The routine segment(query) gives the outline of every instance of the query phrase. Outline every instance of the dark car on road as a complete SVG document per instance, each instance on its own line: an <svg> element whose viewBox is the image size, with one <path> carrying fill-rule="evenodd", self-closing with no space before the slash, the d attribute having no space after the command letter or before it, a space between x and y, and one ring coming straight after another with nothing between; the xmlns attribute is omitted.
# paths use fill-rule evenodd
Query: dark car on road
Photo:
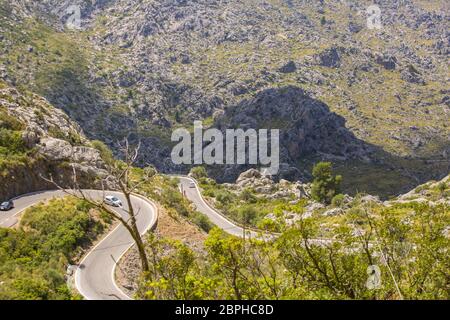
<svg viewBox="0 0 450 320"><path fill-rule="evenodd" d="M14 204L12 200L8 200L10 201L6 201L0 204L0 210L3 211L7 211L12 209L13 207L14 209Z"/></svg>

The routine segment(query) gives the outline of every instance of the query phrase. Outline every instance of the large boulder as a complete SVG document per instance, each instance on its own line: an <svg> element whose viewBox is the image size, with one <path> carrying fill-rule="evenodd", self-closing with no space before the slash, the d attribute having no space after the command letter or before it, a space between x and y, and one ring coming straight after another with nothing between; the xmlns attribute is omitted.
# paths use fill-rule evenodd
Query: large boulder
<svg viewBox="0 0 450 320"><path fill-rule="evenodd" d="M408 67L404 69L401 73L401 79L407 82L415 84L419 84L423 85L425 84L425 80L424 80L419 72L414 66L410 65Z"/></svg>
<svg viewBox="0 0 450 320"><path fill-rule="evenodd" d="M297 69L297 67L294 61L289 61L289 62L282 66L279 70L279 72L284 73L292 73L296 71Z"/></svg>
<svg viewBox="0 0 450 320"><path fill-rule="evenodd" d="M255 169L250 169L246 171L242 173L241 173L236 181L236 184L240 184L245 181L253 178L257 178L257 179L261 178L261 172Z"/></svg>
<svg viewBox="0 0 450 320"><path fill-rule="evenodd" d="M319 64L322 66L333 68L339 68L341 64L341 60L340 55L338 49L333 47L322 52L318 55Z"/></svg>
<svg viewBox="0 0 450 320"><path fill-rule="evenodd" d="M41 140L41 141L38 145L38 152L44 156L47 159L51 161L66 161L89 165L94 166L100 168L104 168L104 163L100 155L100 152L96 149L84 146L73 146L68 142L64 140L49 137Z"/></svg>
<svg viewBox="0 0 450 320"><path fill-rule="evenodd" d="M375 58L376 63L382 66L386 69L389 70L393 70L395 69L397 64L397 60L395 56L387 54L377 54Z"/></svg>

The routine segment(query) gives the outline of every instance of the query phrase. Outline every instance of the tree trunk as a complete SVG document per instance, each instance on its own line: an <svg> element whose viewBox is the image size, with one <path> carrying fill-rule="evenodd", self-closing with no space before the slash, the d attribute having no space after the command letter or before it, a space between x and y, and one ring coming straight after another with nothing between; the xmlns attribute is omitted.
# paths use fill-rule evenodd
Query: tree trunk
<svg viewBox="0 0 450 320"><path fill-rule="evenodd" d="M140 259L141 261L142 271L148 274L150 270L147 258L147 255L145 250L145 246L140 235L138 231L139 236L135 239L135 240L139 253Z"/></svg>
<svg viewBox="0 0 450 320"><path fill-rule="evenodd" d="M143 272L148 273L150 270L148 262L147 255L145 250L145 246L137 226L136 219L133 207L131 201L131 195L128 191L127 193L123 187L122 190L125 196L128 205L131 222L132 235L134 235L133 237L137 246L141 262L142 270Z"/></svg>

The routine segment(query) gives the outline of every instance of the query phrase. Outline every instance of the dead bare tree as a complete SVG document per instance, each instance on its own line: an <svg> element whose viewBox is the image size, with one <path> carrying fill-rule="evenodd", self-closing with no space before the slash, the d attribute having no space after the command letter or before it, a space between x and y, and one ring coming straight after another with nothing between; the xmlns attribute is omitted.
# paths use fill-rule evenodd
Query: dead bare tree
<svg viewBox="0 0 450 320"><path fill-rule="evenodd" d="M137 226L137 218L139 211L134 208L131 200L133 193L137 192L140 186L149 180L156 174L156 170L152 167L148 167L143 170L144 174L138 179L133 179L132 174L133 167L138 158L141 145L139 141L137 146L133 148L130 145L128 139L125 139L119 146L123 154L123 161L115 161L107 166L108 175L101 181L102 189L102 197L95 199L87 192L82 189L79 184L75 167L73 167L73 188L65 188L54 181L53 177L48 178L42 177L45 181L52 183L58 189L67 194L87 202L96 208L105 212L114 219L117 219L127 230L133 239L138 250L140 258L142 270L145 274L150 271L146 252L144 242ZM122 208L126 212L126 216L122 216L114 209L105 203L105 181L123 194L127 205L127 209Z"/></svg>

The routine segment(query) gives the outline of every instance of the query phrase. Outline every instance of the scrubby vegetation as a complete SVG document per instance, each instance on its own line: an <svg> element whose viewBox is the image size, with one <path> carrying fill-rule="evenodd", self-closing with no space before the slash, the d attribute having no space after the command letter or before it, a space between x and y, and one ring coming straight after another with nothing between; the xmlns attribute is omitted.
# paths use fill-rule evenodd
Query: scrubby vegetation
<svg viewBox="0 0 450 320"><path fill-rule="evenodd" d="M161 175L156 175L149 181L145 181L140 187L140 193L160 203L168 212L172 217L176 218L178 215L186 218L191 222L207 232L214 226L212 224L206 216L200 213L193 208L190 203L180 192L178 186L179 179ZM134 179L140 179L143 173L142 169L135 168L134 173Z"/></svg>
<svg viewBox="0 0 450 320"><path fill-rule="evenodd" d="M102 232L109 221L107 216L95 210L88 203L72 198L56 199L34 206L26 211L17 229L0 229L0 300L11 299L43 300L52 299L73 299L78 297L69 288L66 283L65 275L68 264L73 264L80 255L83 247L87 247Z"/></svg>
<svg viewBox="0 0 450 320"><path fill-rule="evenodd" d="M21 134L23 128L23 124L13 117L9 115L4 108L0 108L0 175L6 175L9 168L22 164L27 163L27 149L23 141Z"/></svg>
<svg viewBox="0 0 450 320"><path fill-rule="evenodd" d="M282 217L284 212L289 212L301 214L308 203L307 197L299 200L292 193L282 197L271 197L270 194L275 194L278 190L279 186L274 184L271 191L265 195L257 192L253 187L249 186L240 190L233 188L226 184L219 184L214 180L207 177L206 171L201 167L192 169L191 174L196 177L202 191L202 195L220 212L237 224L243 226L264 229L271 228L272 231L278 231L279 226L275 225L265 217L270 214L276 217ZM338 207L343 203L344 195L339 194L339 187L342 180L341 176L332 174L332 164L328 162L320 162L314 167L313 174L315 178L311 188L311 199L328 204L332 203L333 207Z"/></svg>
<svg viewBox="0 0 450 320"><path fill-rule="evenodd" d="M449 208L443 205L435 207L421 204L403 204L388 208L361 207L362 213L357 224L366 226L366 230L356 233L349 224L340 224L335 226L333 241L321 242L314 240L320 236L320 225L313 219L306 219L285 230L273 243L255 239L246 241L228 235L216 228L211 231L205 243L206 252L202 254L195 253L180 242L149 236L148 246L150 258L153 262L150 274L142 281L138 294L141 298L152 299L434 299L450 299L448 264L450 258L448 249L450 244L446 228L450 222ZM369 279L368 266L377 265L381 272L381 282L377 282L375 287L367 285Z"/></svg>
<svg viewBox="0 0 450 320"><path fill-rule="evenodd" d="M141 138L151 138L152 146L145 154L155 164L166 164L160 159L167 156L154 150L165 150L170 144L171 127L191 125L193 119L203 119L208 126L215 121L214 110L224 110L254 96L262 90L294 86L310 93L346 119L348 127L356 137L395 155L408 158L387 158L385 154L376 157L376 161L356 161L350 165L350 157L340 165L345 166L343 190L362 191L386 196L398 193L404 186L435 177L446 170L445 155L448 130L447 110L448 100L445 84L447 65L440 38L445 1L422 5L422 1L410 1L401 5L383 4L386 17L383 35L364 28L366 18L358 13L369 5L368 1L352 4L332 0L328 3L269 1L267 6L248 6L246 2L222 3L217 7L199 10L201 4L195 2L187 4L188 12L172 3L159 3L144 16L134 17L135 8L114 2L110 4L117 14L111 15L104 11L109 5L86 9L86 27L76 32L55 28L56 22L45 13L30 6L3 0L0 10L0 26L4 40L0 42L0 62L4 68L4 77L11 84L40 93L79 122L91 136L111 144L131 132ZM153 29L151 19L163 13L167 25L179 23L169 13L179 11L199 23L196 14L214 22L206 38L202 33L203 25L191 26L183 31L168 32L168 28L146 34L141 44L141 30ZM250 17L261 26L250 36L240 30L240 23ZM422 81L415 83L406 80L401 74L411 69L417 71ZM286 127L290 122L278 123L278 119L270 118L260 127ZM159 59L148 61L142 58L150 47ZM334 52L336 61L331 65L322 59L327 52ZM131 17L137 18L142 29L134 30L128 22ZM432 160L441 158L442 163L411 160L410 156ZM159 69L159 73L142 72L154 63ZM135 0L136 9L145 6L145 2ZM221 14L229 10L235 12L225 18ZM179 37L177 32L186 32L189 37ZM379 177L377 185L372 183L374 176ZM289 72L282 71L287 65L292 67ZM345 36L339 37L335 30L339 30ZM383 61L394 64L388 68ZM306 28L309 33L297 33Z"/></svg>
<svg viewBox="0 0 450 320"><path fill-rule="evenodd" d="M198 179L207 177L208 176L205 168L200 166L199 167L195 167L190 170L190 172L194 178Z"/></svg>
<svg viewBox="0 0 450 320"><path fill-rule="evenodd" d="M95 141L91 141L92 146L100 152L101 157L106 164L111 165L115 161L112 152L107 145L102 142L98 140L93 140Z"/></svg>
<svg viewBox="0 0 450 320"><path fill-rule="evenodd" d="M332 170L332 164L329 162L320 162L314 166L312 174L314 178L311 192L314 200L328 204L331 202L335 195L339 194L339 188L341 183L342 177L338 175L339 176L334 176Z"/></svg>
<svg viewBox="0 0 450 320"><path fill-rule="evenodd" d="M214 180L208 179L200 179L199 181L203 196L211 202L215 208L227 217L239 225L245 225L251 227L265 228L265 224L264 217L270 213L280 211L287 203L287 199L268 199L264 197L258 197L255 191L250 188L246 188L241 192L234 192L221 184L217 184Z"/></svg>
<svg viewBox="0 0 450 320"><path fill-rule="evenodd" d="M450 180L431 182L387 203L360 192L371 192L386 199L419 182L448 173L448 64L444 39L445 1L402 1L401 5L383 2L383 32L366 29L365 9L372 1L350 4L344 1L264 1L263 5L250 5L245 1L222 1L211 7L205 1L180 3L169 1L114 1L83 9L83 30L66 31L50 12L49 0L36 7L30 2L0 0L0 79L0 89L14 86L24 93L27 89L46 97L52 104L62 109L81 126L91 136L111 144L125 136L144 143L142 163L149 161L166 171L177 169L168 162L172 129L203 119L205 127L215 126L224 129L236 106L257 107L251 117L238 116L236 124L250 127L258 114L264 115L256 128L280 128L289 166L296 166L308 178L310 166L321 158L336 159L337 165L318 163L312 171L314 181L309 189L281 190L281 184L226 186L209 179L204 166L191 169L209 203L238 225L277 233L276 240L238 239L218 230L178 191L178 180L156 174L145 180L145 169L131 169L140 193L158 202L175 219L186 219L210 234L201 250L195 251L181 242L149 235L147 245L150 268L143 276L137 296L152 299L449 299ZM66 284L65 270L110 222L106 216L81 200L53 200L27 210L17 229L0 229L0 299L76 299ZM68 161L46 160L46 154L38 154L36 142L44 137L63 139L76 146L86 141L79 130L64 131L65 121L48 126L46 119L52 107L44 101L29 112L27 107L36 104L30 94L0 94L0 189L2 197L45 188L41 175L65 178L66 171L72 172ZM326 103L327 118L301 112L278 116L272 102L285 100L280 107L297 111L300 104L293 97L302 89L311 98L311 110L318 110L317 103ZM34 124L43 124L44 136L38 136L8 112L16 106L24 107L23 113L33 117ZM123 163L116 161L105 143L93 140L89 145L98 150L107 166L123 169ZM368 288L368 266L379 266L382 280L377 288ZM355 139L337 149L341 130L349 131ZM330 111L344 118L332 117L331 130L325 130ZM364 151L352 143L358 139L364 142ZM88 166L83 172L96 172L96 167ZM318 135L306 135L316 127ZM83 179L90 188L95 184Z"/></svg>
<svg viewBox="0 0 450 320"><path fill-rule="evenodd" d="M432 182L417 188L414 192L384 204L375 197L358 193L354 198L339 193L331 197L329 192L324 192L330 205L319 206L308 215L304 212L313 200L306 198L294 201L283 199L266 199L247 187L238 192L227 186L221 185L202 175L199 179L203 192L217 208L235 221L278 233L274 239L243 239L228 235L225 231L215 228L210 231L203 250L194 250L180 241L148 235L147 248L152 266L150 273L141 278L137 297L145 299L378 299L382 300L401 299L450 299L450 279L448 271L450 256L450 208L447 201L449 189L448 180ZM332 173L330 163L316 166L315 179L326 177L323 181L332 182L333 195L337 193L336 178ZM286 212L303 217L290 224L286 224ZM262 218L269 210L276 219ZM417 194L421 194L426 200L417 201ZM374 277L373 269L377 269L381 272ZM330 215L325 213L331 211L339 213Z"/></svg>
<svg viewBox="0 0 450 320"><path fill-rule="evenodd" d="M255 191L252 187L247 187L241 190L233 190L227 185L216 183L213 179L207 178L206 173L197 179L202 190L202 194L214 207L227 217L239 225L262 229L269 229L273 231L279 231L279 226L266 219L267 215L271 214L277 217L282 217L284 212L289 212L297 214L302 214L308 203L308 199L304 198L300 200L296 198L293 194L278 198L268 197ZM313 173L315 179L312 185L312 199L338 207L342 203L344 196L338 193L342 177L333 175L332 170L332 164L327 162L322 162L317 164ZM278 191L275 184L271 192L272 194Z"/></svg>

